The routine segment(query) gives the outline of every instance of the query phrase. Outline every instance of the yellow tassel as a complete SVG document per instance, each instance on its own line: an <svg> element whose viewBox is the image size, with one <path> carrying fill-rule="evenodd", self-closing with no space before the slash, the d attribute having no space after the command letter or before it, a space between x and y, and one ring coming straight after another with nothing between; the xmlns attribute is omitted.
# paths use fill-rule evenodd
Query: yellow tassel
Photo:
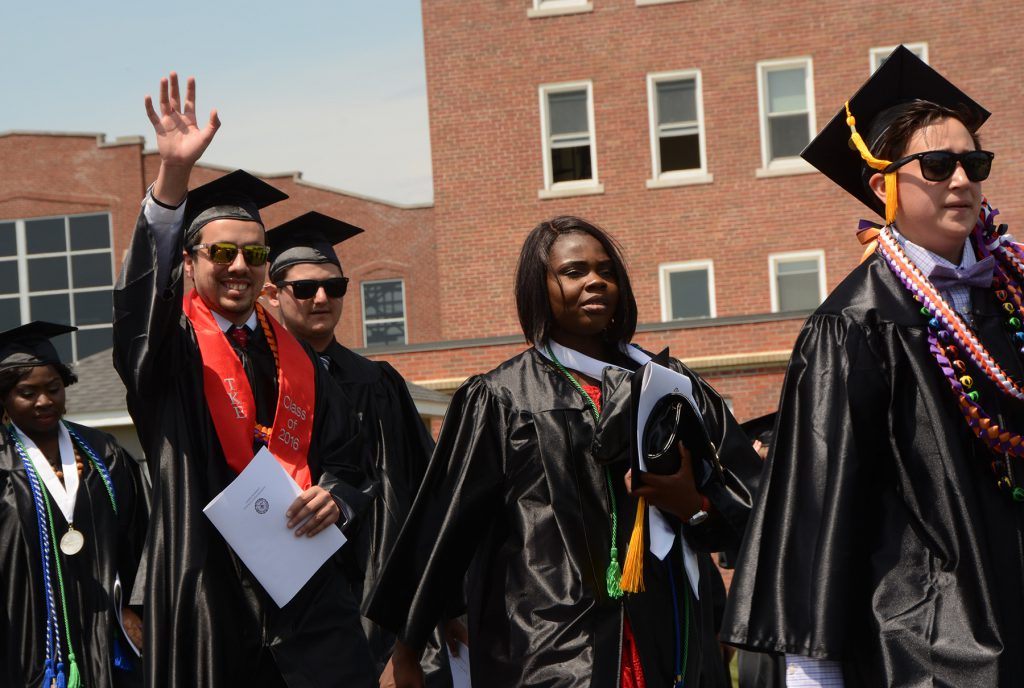
<svg viewBox="0 0 1024 688"><path fill-rule="evenodd" d="M845 107L847 117L846 122L850 129L851 133L850 139L867 165L873 169L881 171L889 166L892 162L874 157L856 129L856 121L850 110L848 100ZM895 171L884 175L886 194L885 213L886 225L894 223L898 203L897 182Z"/></svg>
<svg viewBox="0 0 1024 688"><path fill-rule="evenodd" d="M646 511L646 501L644 497L638 497L636 517L628 547L621 582L622 589L626 592L635 593L644 591L643 572L643 564L645 544L644 532Z"/></svg>
<svg viewBox="0 0 1024 688"><path fill-rule="evenodd" d="M884 175L886 195L885 216L887 225L891 225L895 220L898 201L897 181L895 171Z"/></svg>

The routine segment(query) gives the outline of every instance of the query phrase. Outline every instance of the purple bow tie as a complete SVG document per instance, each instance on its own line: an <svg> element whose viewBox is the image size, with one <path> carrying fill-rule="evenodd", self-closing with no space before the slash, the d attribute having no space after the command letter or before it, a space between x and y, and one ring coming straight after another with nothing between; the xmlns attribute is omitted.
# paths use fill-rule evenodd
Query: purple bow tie
<svg viewBox="0 0 1024 688"><path fill-rule="evenodd" d="M935 265L927 277L938 290L943 291L955 286L964 286L991 287L994 268L994 258L990 255L979 261L970 267L965 269L948 267L941 265Z"/></svg>

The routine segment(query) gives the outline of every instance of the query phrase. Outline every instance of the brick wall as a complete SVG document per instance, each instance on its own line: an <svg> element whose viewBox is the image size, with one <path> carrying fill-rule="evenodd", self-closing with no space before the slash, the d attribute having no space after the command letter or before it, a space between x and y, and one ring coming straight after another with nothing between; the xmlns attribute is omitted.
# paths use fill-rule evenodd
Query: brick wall
<svg viewBox="0 0 1024 688"><path fill-rule="evenodd" d="M539 220L563 213L583 215L611 231L624 245L636 291L641 323L660 319L657 267L660 263L700 259L714 260L719 317L770 311L768 253L822 248L829 289L848 273L861 254L853 234L857 220L869 212L817 173L771 178L754 177L761 163L756 64L763 59L812 57L817 126L822 127L869 74L869 48L905 42L927 41L930 62L996 113L982 132L986 146L998 152L997 168L985 190L1012 223L1024 183L1018 160L1024 152L1024 119L1013 83L1024 56L1014 33L1024 21L1024 4L1007 1L986 3L981 13L976 3L885 2L697 0L637 7L634 0L594 0L592 13L528 19L529 0L477 3L424 0L423 9L435 193L442 328L446 340L516 332L510 279L521 239ZM646 74L692 68L701 69L710 184L656 189L644 188L651 173ZM538 200L543 181L538 85L577 80L592 81L597 165L604 194L552 200ZM967 49L972 34L992 49ZM684 337L685 348L718 345ZM719 339L722 331L705 333Z"/></svg>

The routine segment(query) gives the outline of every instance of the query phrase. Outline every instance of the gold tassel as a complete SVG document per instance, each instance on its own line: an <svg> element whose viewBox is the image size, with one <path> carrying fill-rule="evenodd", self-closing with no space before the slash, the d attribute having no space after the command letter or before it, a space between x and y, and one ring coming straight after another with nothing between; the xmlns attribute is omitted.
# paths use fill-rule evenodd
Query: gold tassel
<svg viewBox="0 0 1024 688"><path fill-rule="evenodd" d="M847 117L846 122L850 129L851 133L850 139L867 165L873 169L881 171L889 166L892 162L874 157L856 129L856 121L850 110L848 100L845 107ZM886 225L894 223L898 203L897 182L895 171L884 175L886 195L885 211Z"/></svg>
<svg viewBox="0 0 1024 688"><path fill-rule="evenodd" d="M636 517L628 547L621 582L622 589L626 592L635 593L644 591L643 572L643 564L645 545L644 533L646 512L646 501L644 497L638 497Z"/></svg>

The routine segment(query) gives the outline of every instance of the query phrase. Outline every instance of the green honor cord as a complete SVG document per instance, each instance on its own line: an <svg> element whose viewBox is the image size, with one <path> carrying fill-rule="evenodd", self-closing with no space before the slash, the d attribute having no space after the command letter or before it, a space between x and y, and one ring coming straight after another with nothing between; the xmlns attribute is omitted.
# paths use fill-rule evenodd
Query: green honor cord
<svg viewBox="0 0 1024 688"><path fill-rule="evenodd" d="M610 472L606 466L605 473L608 494L611 507L611 544L609 556L610 561L606 573L606 584L608 596L613 599L619 599L623 597L624 593L621 586L621 569L618 558L617 541L617 504ZM557 368L570 382L589 404L596 423L600 420L600 413L594 401L557 358L549 346L546 351Z"/></svg>
<svg viewBox="0 0 1024 688"><path fill-rule="evenodd" d="M67 688L80 688L80 676L76 661L76 657L72 647L66 602L66 597L62 573L62 568L58 551L54 550L54 558L56 565L62 612L63 612L65 635L68 651L69 670ZM52 513L48 499L44 499L51 540L52 542L57 543Z"/></svg>

